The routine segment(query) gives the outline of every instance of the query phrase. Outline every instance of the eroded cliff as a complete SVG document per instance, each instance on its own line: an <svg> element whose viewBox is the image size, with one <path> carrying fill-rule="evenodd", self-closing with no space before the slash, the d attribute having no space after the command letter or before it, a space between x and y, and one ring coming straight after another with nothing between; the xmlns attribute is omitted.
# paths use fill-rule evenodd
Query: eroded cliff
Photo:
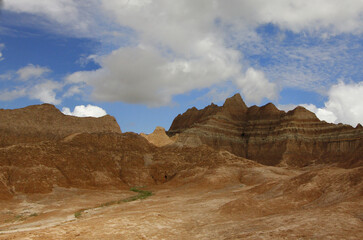
<svg viewBox="0 0 363 240"><path fill-rule="evenodd" d="M348 125L338 124L330 124L320 120L311 112L302 107L298 107L286 113L278 109L271 103L261 107L254 106L247 108L240 95L237 94L227 100L221 108L213 104L201 110L193 108L175 118L168 132L169 136L179 133L178 143L193 146L205 144L219 150L226 150L239 156L254 160L260 163L268 165L285 165L302 167L313 164L336 162L345 167L356 166L363 160L362 154L356 154L362 152L363 130L359 125L355 128ZM193 121L184 121L184 119L193 119Z"/></svg>

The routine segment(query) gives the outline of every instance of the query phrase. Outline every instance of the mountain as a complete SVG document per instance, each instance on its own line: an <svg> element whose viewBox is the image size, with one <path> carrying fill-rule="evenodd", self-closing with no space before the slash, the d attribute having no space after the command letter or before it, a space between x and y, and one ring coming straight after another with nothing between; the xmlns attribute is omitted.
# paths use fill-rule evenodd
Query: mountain
<svg viewBox="0 0 363 240"><path fill-rule="evenodd" d="M254 160L265 165L295 166L300 167L323 163L336 163L346 167L358 166L363 160L363 128L359 125L355 128L348 125L327 123L318 119L315 114L300 106L286 113L278 109L271 103L265 105L261 107L253 106L248 108L238 93L225 101L222 107L212 104L201 110L194 108L189 109L183 114L176 116L168 132L169 137L179 133L178 143L190 146L196 146L205 144L217 150L226 150L238 156Z"/></svg>
<svg viewBox="0 0 363 240"><path fill-rule="evenodd" d="M362 139L362 126L353 127L341 124L335 125L320 121L314 114L301 107L288 112L280 111L272 104L248 107L238 94L226 100L223 106L211 105L201 110L193 108L175 119L167 136L163 128L158 127L150 134L122 133L114 118L110 116L99 118L79 118L64 115L52 105L46 104L11 110L0 110L1 145L0 150L0 239L102 239L106 238L121 239L146 238L151 239L186 239L196 236L200 239L283 239L309 238L328 239L362 239L362 199L363 194Z"/></svg>
<svg viewBox="0 0 363 240"><path fill-rule="evenodd" d="M89 117L83 118L65 115L59 111L56 107L50 104L44 104L40 105L34 105L19 109L9 110L0 109L0 133L2 137L0 139L0 147L8 146L16 143L37 142L45 140L58 140L72 134L86 132L110 132L121 133L120 128L115 118L109 115L98 118Z"/></svg>

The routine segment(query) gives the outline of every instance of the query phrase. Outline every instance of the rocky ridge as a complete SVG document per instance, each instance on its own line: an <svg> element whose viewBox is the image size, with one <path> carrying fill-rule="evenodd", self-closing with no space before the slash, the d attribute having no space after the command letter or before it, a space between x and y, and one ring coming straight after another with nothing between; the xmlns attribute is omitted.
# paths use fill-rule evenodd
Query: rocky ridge
<svg viewBox="0 0 363 240"><path fill-rule="evenodd" d="M3 146L0 147L0 239L73 239L77 238L92 239L114 238L119 239L132 239L136 237L154 239L196 238L201 239L307 239L362 239L363 166L360 160L362 155L361 126L354 128L344 125L328 124L320 121L310 112L300 107L287 113L279 110L271 103L261 107L247 107L237 94L222 106L212 105L202 110L190 109L188 114L179 115L173 125L176 130L167 137L163 128L157 128L152 134L141 136L134 133L121 133L117 124L109 117L95 119L64 116L52 106L44 105L15 110L10 115L8 110L0 111ZM153 195L147 199L130 202L121 201L132 194L129 189L134 186L152 191ZM258 161L272 159L266 163L276 166L266 166L231 153L258 157ZM311 156L318 157L313 161L308 160ZM354 136L359 140L351 140ZM81 210L82 216L77 215Z"/></svg>
<svg viewBox="0 0 363 240"><path fill-rule="evenodd" d="M2 136L0 139L0 147L8 146L14 144L20 143L35 142L46 140L58 140L72 134L86 132L110 132L121 133L120 128L115 118L109 115L98 118L88 117L83 118L65 115L59 111L56 107L50 104L44 104L40 105L34 105L19 109L10 110L4 109L0 109L0 135Z"/></svg>
<svg viewBox="0 0 363 240"><path fill-rule="evenodd" d="M226 100L222 107L212 104L201 110L194 108L189 109L183 114L175 118L168 132L169 137L180 133L177 142L191 146L197 146L203 144L210 146L217 150L226 150L238 156L254 160L260 163L268 165L285 165L301 167L314 164L338 162L342 167L359 166L363 159L361 154L363 146L363 129L359 125L355 128L348 125L338 124L330 124L320 120L311 112L300 106L286 113L278 109L271 103L265 105L261 107L254 106L247 108L240 95L237 94Z"/></svg>

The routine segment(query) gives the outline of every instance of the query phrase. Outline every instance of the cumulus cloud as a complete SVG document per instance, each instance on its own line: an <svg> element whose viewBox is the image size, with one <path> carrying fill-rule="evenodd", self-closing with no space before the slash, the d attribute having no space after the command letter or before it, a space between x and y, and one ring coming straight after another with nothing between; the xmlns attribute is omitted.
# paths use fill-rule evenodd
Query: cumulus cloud
<svg viewBox="0 0 363 240"><path fill-rule="evenodd" d="M360 35L363 31L363 2L359 0L352 0L345 2L338 0L253 0L239 1L205 0L195 1L191 0L169 1L135 0L89 0L85 1L67 0L30 1L24 0L11 0L4 5L6 10L21 13L27 13L42 17L63 26L74 34L96 38L102 42L112 39L112 52L105 52L92 55L92 59L100 65L99 69L91 71L80 71L67 76L67 83L72 85L64 96L72 96L81 92L82 88L89 87L93 89L91 96L94 100L111 101L119 101L157 106L170 104L173 96L197 89L206 88L229 81L235 83L248 102L260 102L262 98L276 99L279 88L284 86L295 79L300 82L309 79L316 82L321 81L321 76L302 74L300 78L296 75L291 75L298 67L309 61L310 57L297 67L289 65L290 69L275 68L266 70L249 64L238 46L238 42L245 40L246 36L253 36L257 27L266 24L272 24L280 29L292 31L296 33L316 34L328 37L343 33ZM118 36L132 38L133 41L114 41ZM287 80L279 82L282 86L278 86L276 80L282 76ZM302 67L300 73L306 73ZM271 78L273 72L277 73Z"/></svg>
<svg viewBox="0 0 363 240"><path fill-rule="evenodd" d="M244 77L240 62L241 55L238 50L226 46L222 33L215 27L215 19L218 15L216 6L207 2L183 1L174 2L162 1L158 2L146 1L103 1L102 6L121 25L130 27L139 34L139 45L128 47L123 47L105 56L95 58L102 67L97 70L76 72L67 78L69 82L75 83L80 82L85 83L93 88L92 96L94 100L111 101L120 101L132 103L142 103L151 106L157 106L170 104L173 96L185 93L195 89L207 88L230 80L241 79L238 84L245 94L246 100L250 102L258 102L264 97L268 98L275 97L276 87L265 78L255 78L251 80ZM162 9L166 10L163 15L158 14ZM263 92L256 94L258 90L263 90ZM246 76L250 77L250 70ZM260 88L264 83L264 89ZM263 97L263 93L269 93Z"/></svg>
<svg viewBox="0 0 363 240"><path fill-rule="evenodd" d="M363 82L355 83L347 83L341 82L331 87L328 93L328 101L325 103L323 108L319 108L312 104L299 104L312 112L314 112L319 119L331 123L342 123L349 124L355 126L359 123L363 124L363 107L362 103L363 89ZM279 105L278 107L286 111L292 109L296 107L296 105L289 104L291 105Z"/></svg>
<svg viewBox="0 0 363 240"><path fill-rule="evenodd" d="M88 104L87 106L82 105L76 106L75 107L73 111L73 112L69 109L71 108L63 107L62 109L62 113L66 115L70 115L80 117L101 117L106 115L107 114L105 110L97 106L92 105Z"/></svg>
<svg viewBox="0 0 363 240"><path fill-rule="evenodd" d="M332 86L329 92L329 100L325 104L325 109L333 113L337 118L336 122L341 122L350 124L355 125L359 123L363 123L363 106L362 102L363 90L363 82L345 84L344 82L340 82L339 84Z"/></svg>
<svg viewBox="0 0 363 240"><path fill-rule="evenodd" d="M300 106L302 106L309 110L310 111L315 113L317 117L321 120L323 120L330 123L334 123L337 121L337 117L336 116L332 111L327 109L328 108L319 108L317 107L313 104L300 104ZM347 123L346 122L345 119L343 122Z"/></svg>
<svg viewBox="0 0 363 240"><path fill-rule="evenodd" d="M19 79L23 81L29 80L31 78L38 78L42 76L46 73L50 72L50 69L46 67L42 67L38 65L28 64L28 65L24 67L19 69L16 73L17 73Z"/></svg>
<svg viewBox="0 0 363 240"><path fill-rule="evenodd" d="M61 103L61 100L56 97L56 91L62 89L63 85L57 82L49 80L40 83L28 89L28 95L30 99L37 99L45 103L49 103L54 104L56 105Z"/></svg>
<svg viewBox="0 0 363 240"><path fill-rule="evenodd" d="M236 79L236 83L245 98L247 102L251 102L260 103L264 98L271 99L276 99L278 95L278 92L276 84L269 82L262 71L255 70L254 68L248 68L248 69L243 77Z"/></svg>
<svg viewBox="0 0 363 240"><path fill-rule="evenodd" d="M139 45L139 46L127 48L121 48L102 58L99 62L101 68L94 71L83 71L74 73L67 77L67 83L85 83L94 88L92 96L95 100L108 101L122 101L132 103L142 103L152 106L166 105L170 103L173 95L185 93L191 90L205 88L222 81L226 81L240 73L240 67L238 63L239 53L233 50L228 50L208 39L204 39L197 43L201 45L199 50L206 54L195 54L193 58L178 58L170 59L152 46Z"/></svg>

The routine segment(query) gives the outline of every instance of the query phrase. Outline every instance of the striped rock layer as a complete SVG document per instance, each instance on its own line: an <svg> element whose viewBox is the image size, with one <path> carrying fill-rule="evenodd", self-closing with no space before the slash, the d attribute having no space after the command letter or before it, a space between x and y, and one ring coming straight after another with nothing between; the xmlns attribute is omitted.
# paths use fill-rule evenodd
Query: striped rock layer
<svg viewBox="0 0 363 240"><path fill-rule="evenodd" d="M240 95L237 94L226 100L223 106L212 104L201 110L194 108L189 109L183 114L176 116L168 132L169 137L179 133L178 143L193 146L205 144L219 150L226 150L238 156L254 160L260 163L268 165L284 165L301 167L309 165L324 163L336 163L344 167L352 167L360 165L363 161L363 127L359 124L354 129L351 125L332 124L319 120L315 114L300 106L286 113L276 108L272 103L259 107L255 106L247 107Z"/></svg>

